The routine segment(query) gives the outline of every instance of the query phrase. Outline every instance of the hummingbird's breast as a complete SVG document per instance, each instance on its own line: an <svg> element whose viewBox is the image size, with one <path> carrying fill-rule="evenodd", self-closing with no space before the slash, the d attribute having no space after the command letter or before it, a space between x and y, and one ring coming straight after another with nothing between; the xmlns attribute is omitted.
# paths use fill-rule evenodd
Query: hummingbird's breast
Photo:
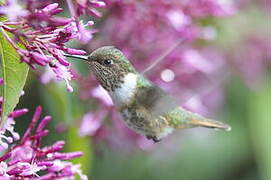
<svg viewBox="0 0 271 180"><path fill-rule="evenodd" d="M156 137L157 139L161 139L171 133L174 130L168 124L167 120L161 116L157 116L157 112L153 110L154 106L161 104L164 100L164 94L161 94L160 90L154 86L146 79L142 75L134 73L129 73L124 76L123 82L120 86L109 93L114 103L119 109L123 117L125 124L131 129L143 135L147 136ZM158 98L162 102L157 103ZM162 109L166 109L165 107Z"/></svg>
<svg viewBox="0 0 271 180"><path fill-rule="evenodd" d="M129 103L134 96L136 89L137 85L137 81L138 75L134 73L128 73L124 78L122 83L119 88L115 88L114 91L110 91L109 93L115 105L120 108L121 107L124 105Z"/></svg>

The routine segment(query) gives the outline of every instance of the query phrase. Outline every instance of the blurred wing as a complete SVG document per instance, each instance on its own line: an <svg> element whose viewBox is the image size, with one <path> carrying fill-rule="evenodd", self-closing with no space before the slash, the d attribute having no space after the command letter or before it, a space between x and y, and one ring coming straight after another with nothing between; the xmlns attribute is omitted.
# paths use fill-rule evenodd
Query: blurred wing
<svg viewBox="0 0 271 180"><path fill-rule="evenodd" d="M153 61L153 63L142 72L142 75L147 74L152 69L163 60L173 51L183 42L184 42L184 39L180 39L182 38L178 39L177 39L175 43L174 41L174 45L173 43L167 50L166 48L166 51L161 54L158 58Z"/></svg>
<svg viewBox="0 0 271 180"><path fill-rule="evenodd" d="M164 91L160 88L154 85L153 86L145 87L144 86L144 90L139 90L137 94L137 102L138 104L143 106L147 109L155 116L159 116L171 111L177 107L178 107L178 105L175 101L173 97Z"/></svg>

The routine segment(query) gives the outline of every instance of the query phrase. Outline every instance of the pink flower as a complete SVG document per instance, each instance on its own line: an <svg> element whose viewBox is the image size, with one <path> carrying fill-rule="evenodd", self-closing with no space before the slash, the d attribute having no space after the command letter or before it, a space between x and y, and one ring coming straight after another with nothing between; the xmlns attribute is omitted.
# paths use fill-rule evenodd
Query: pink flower
<svg viewBox="0 0 271 180"><path fill-rule="evenodd" d="M48 66L45 71L40 78L41 82L45 84L49 83L52 80L64 80L66 84L67 91L69 92L73 92L73 89L69 82L73 77L73 75L68 67L61 65L63 64L57 63L50 67Z"/></svg>
<svg viewBox="0 0 271 180"><path fill-rule="evenodd" d="M72 78L73 76L70 71L69 69L68 69L64 66L60 64L55 64L52 68L52 69L56 75L57 79L60 80L64 80L66 83L67 90L70 92L73 92L73 88L72 87L69 83L69 82Z"/></svg>
<svg viewBox="0 0 271 180"><path fill-rule="evenodd" d="M107 115L106 112L97 112L96 114L89 112L83 116L79 132L80 136L84 136L88 135L90 136L94 135L97 131L102 125L102 121L105 117Z"/></svg>
<svg viewBox="0 0 271 180"><path fill-rule="evenodd" d="M180 30L191 23L191 21L190 17L186 15L180 10L171 10L167 12L167 16L170 22L175 29L176 27L176 30Z"/></svg>
<svg viewBox="0 0 271 180"><path fill-rule="evenodd" d="M193 69L201 71L207 74L211 73L213 70L213 64L203 57L200 53L195 50L186 50L183 55L183 59L184 63L185 63Z"/></svg>
<svg viewBox="0 0 271 180"><path fill-rule="evenodd" d="M73 17L77 17L83 14L85 14L96 17L101 17L101 13L94 8L102 8L106 6L105 2L100 0L74 0L76 1L67 0L69 7L70 13L71 13Z"/></svg>
<svg viewBox="0 0 271 180"><path fill-rule="evenodd" d="M16 0L10 0L5 6L1 6L0 9L0 14L5 14L11 22L12 21L16 21L18 18L28 15L28 11L24 9L20 6Z"/></svg>
<svg viewBox="0 0 271 180"><path fill-rule="evenodd" d="M8 119L7 123L4 130L0 131L1 135L0 137L1 139L0 144L7 149L9 144L14 143L14 146L10 147L7 152L2 151L2 155L0 158L0 175L1 179L13 179L18 178L23 179L27 178L40 179L48 179L69 178L73 178L77 173L83 180L88 178L81 172L80 165L71 163L65 161L72 159L82 156L82 152L78 152L64 153L60 152L65 144L64 141L59 141L49 146L41 147L42 138L48 134L48 130L44 129L47 124L52 118L49 116L45 116L38 125L38 122L42 111L41 107L38 107L35 112L33 116L32 121L29 126L25 133L21 139L19 139L19 135L14 131L14 127L15 121L10 117L17 117L25 113L27 109L18 110L13 112ZM8 137L3 134L6 130L11 133L15 141L18 140L17 144L15 144L12 138ZM56 162L62 166L57 168ZM38 176L41 171L45 175Z"/></svg>
<svg viewBox="0 0 271 180"><path fill-rule="evenodd" d="M17 166L18 168L22 169L22 171L19 175L24 177L25 176L33 176L33 175L37 177L38 177L37 171L38 173L39 171L44 169L45 168L47 167L38 166L38 165L34 163L34 164L27 163L25 162L21 162L23 163L18 163Z"/></svg>
<svg viewBox="0 0 271 180"><path fill-rule="evenodd" d="M111 98L108 93L109 92L106 92L100 85L96 87L91 90L91 96L100 100L106 105L110 107L111 106L113 106L113 103Z"/></svg>
<svg viewBox="0 0 271 180"><path fill-rule="evenodd" d="M89 42L89 40L91 40L93 36L92 34L96 32L96 30L87 30L86 27L87 27L94 24L93 21L88 22L85 26L82 22L81 20L78 24L77 22L78 34L78 39L81 43L85 44Z"/></svg>
<svg viewBox="0 0 271 180"><path fill-rule="evenodd" d="M9 176L7 173L8 169L8 166L6 162L0 162L0 175L1 179L6 180L8 180Z"/></svg>
<svg viewBox="0 0 271 180"><path fill-rule="evenodd" d="M66 18L58 16L63 10L60 8L58 3L49 3L46 1L25 1L21 4L27 8L23 8L14 0L8 0L6 5L0 7L0 14L3 14L7 16L8 20L0 23L0 29L6 39L13 47L21 57L21 61L26 63L35 70L37 66L50 66L53 70L57 79L61 79L66 81L68 91L72 92L73 90L68 81L70 81L71 77L69 71L70 63L66 60L65 53L69 54L80 55L86 54L85 51L66 47L64 43L68 42L74 39L78 39L81 43L87 43L92 38L92 34L97 31L92 29L86 29L94 24L93 21L88 22L85 24L76 17ZM104 6L103 1L91 1L81 2L73 1L75 2L67 1L69 5L75 3L76 8L76 12L83 11L78 14L93 12L96 12L95 8ZM18 43L23 44L24 48L23 49L18 46ZM74 11L75 9L69 9ZM17 12L13 12L14 9Z"/></svg>
<svg viewBox="0 0 271 180"><path fill-rule="evenodd" d="M206 114L212 111L221 102L222 98L206 98L208 92L214 89L217 94L222 94L221 89L215 86L218 84L223 73L227 70L226 61L223 53L214 48L211 48L208 43L216 38L216 27L202 22L208 22L210 18L217 18L233 14L237 8L237 4L232 1L214 0L192 0L184 1L174 0L168 1L164 0L130 1L106 0L107 7L109 15L100 23L99 36L93 40L89 46L91 50L109 43L122 50L138 71L142 72L178 41L183 41L172 51L155 67L145 74L149 79L174 96L180 105L184 105L194 111ZM107 140L114 146L123 147L122 145L128 146L132 144L137 145L143 149L150 149L152 145L147 143L144 137L129 130L122 121L121 117L116 115L118 113L112 107L107 98L94 79L92 75L87 78L81 77L78 84L80 87L80 94L83 100L91 99L96 101L99 108L87 113L82 119L80 132L88 133L94 136L96 140ZM107 110L108 112L108 118L111 123L103 123L104 116L97 116ZM80 5L85 5L87 0L76 1ZM91 124L91 126L86 127L86 124ZM207 88L207 92L203 91Z"/></svg>

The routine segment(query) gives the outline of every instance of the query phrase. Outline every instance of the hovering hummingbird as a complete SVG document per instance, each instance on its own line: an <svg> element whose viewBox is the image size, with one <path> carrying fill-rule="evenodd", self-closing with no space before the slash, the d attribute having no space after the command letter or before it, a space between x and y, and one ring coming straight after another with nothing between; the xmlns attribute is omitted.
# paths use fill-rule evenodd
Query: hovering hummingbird
<svg viewBox="0 0 271 180"><path fill-rule="evenodd" d="M97 79L103 88L107 90L112 99L114 104L120 112L126 125L131 129L151 140L155 142L159 141L171 133L176 129L182 128L203 127L221 129L228 131L232 128L230 126L221 122L202 117L202 116L184 109L176 103L173 97L157 86L152 83L141 74L136 71L130 62L120 50L112 46L105 46L95 50L88 56L82 56L66 55L68 56L82 59L86 61L90 64L90 68L94 73Z"/></svg>

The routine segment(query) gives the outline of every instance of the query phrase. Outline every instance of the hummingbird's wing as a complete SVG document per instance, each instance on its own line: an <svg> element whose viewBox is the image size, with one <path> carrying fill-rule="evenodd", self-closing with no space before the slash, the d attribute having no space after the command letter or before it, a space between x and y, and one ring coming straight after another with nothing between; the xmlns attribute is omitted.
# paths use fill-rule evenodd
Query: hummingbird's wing
<svg viewBox="0 0 271 180"><path fill-rule="evenodd" d="M180 38L181 39L177 39L175 43L174 41L174 45L173 43L167 50L166 48L166 51L161 54L158 58L154 60L152 64L145 69L142 73L142 75L146 74L158 64L163 60L173 51L182 43L185 41L184 39Z"/></svg>
<svg viewBox="0 0 271 180"><path fill-rule="evenodd" d="M173 97L160 88L154 85L150 85L152 86L144 87L144 90L139 90L137 94L137 98L136 99L138 104L143 106L150 111L151 114L155 116L160 116L166 113L171 111L177 107L178 107L178 105Z"/></svg>

